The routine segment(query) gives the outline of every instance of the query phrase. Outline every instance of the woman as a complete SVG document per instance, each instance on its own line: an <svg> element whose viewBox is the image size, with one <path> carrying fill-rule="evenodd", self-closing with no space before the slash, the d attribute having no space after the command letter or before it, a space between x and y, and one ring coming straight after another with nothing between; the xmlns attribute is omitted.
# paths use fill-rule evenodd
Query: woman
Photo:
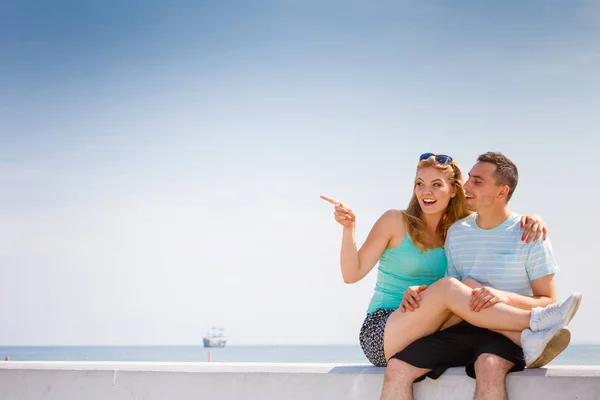
<svg viewBox="0 0 600 400"><path fill-rule="evenodd" d="M529 327L530 311L522 310L502 304L493 306L485 313L471 313L469 309L470 288L462 283L440 279L445 276L447 261L443 246L448 228L457 221L469 215L466 205L462 174L457 164L450 156L425 153L420 157L412 198L406 211L388 210L377 220L360 250L356 250L355 225L355 215L349 207L329 197L320 197L335 205L335 220L343 226L341 257L342 276L346 283L354 283L365 277L379 261L377 283L360 332L360 344L368 360L376 366L385 366L390 358L414 340L440 329L448 319L440 320L439 313L430 317L426 313L420 323L410 327L402 323L404 309L399 309L405 292L409 287L423 285L430 287L422 294L435 298L434 307L446 307L455 314L474 325L496 330L521 331ZM528 228L524 235L535 241L545 234L545 227L535 218L530 226L526 224L528 217L522 217L521 225ZM421 326L429 327L424 330Z"/></svg>

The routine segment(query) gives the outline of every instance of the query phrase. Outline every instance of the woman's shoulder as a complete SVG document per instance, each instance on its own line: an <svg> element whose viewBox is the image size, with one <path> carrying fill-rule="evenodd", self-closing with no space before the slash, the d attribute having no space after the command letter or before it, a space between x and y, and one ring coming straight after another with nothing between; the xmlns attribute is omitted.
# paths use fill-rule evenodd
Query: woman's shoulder
<svg viewBox="0 0 600 400"><path fill-rule="evenodd" d="M380 221L389 227L396 232L400 230L404 232L406 231L405 224L405 214L404 210L390 209L381 214Z"/></svg>
<svg viewBox="0 0 600 400"><path fill-rule="evenodd" d="M388 209L382 214L381 218L392 220L398 219L402 221L404 220L405 211L404 210L392 209Z"/></svg>
<svg viewBox="0 0 600 400"><path fill-rule="evenodd" d="M407 233L405 221L405 215L403 210L389 209L382 214L380 220L385 227L386 234L389 239L387 248L391 248L396 247L403 242Z"/></svg>

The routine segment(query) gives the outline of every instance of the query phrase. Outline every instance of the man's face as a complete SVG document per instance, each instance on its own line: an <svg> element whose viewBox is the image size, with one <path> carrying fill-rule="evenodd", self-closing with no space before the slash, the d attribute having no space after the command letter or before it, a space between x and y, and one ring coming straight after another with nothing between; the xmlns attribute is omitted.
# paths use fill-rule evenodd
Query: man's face
<svg viewBox="0 0 600 400"><path fill-rule="evenodd" d="M466 205L468 209L477 212L491 207L498 201L503 201L503 197L499 197L502 190L506 190L504 186L496 184L493 174L497 170L494 164L486 162L477 162L470 171L468 180L465 182L464 187L466 195Z"/></svg>

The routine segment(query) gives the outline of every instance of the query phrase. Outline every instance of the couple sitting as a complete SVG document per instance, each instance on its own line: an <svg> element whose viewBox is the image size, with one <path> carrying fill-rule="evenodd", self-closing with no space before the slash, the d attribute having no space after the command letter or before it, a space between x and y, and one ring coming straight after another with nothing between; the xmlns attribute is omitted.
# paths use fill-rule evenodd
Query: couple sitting
<svg viewBox="0 0 600 400"><path fill-rule="evenodd" d="M543 223L535 216L521 216L509 210L507 205L517 186L518 174L516 165L501 153L488 152L479 156L464 185L460 168L450 156L430 153L423 154L418 163L412 197L406 211L388 210L377 220L359 251L356 246L354 212L346 205L328 197L321 197L335 206L335 220L343 226L341 265L344 282L353 283L362 279L379 263L376 287L359 334L360 344L368 360L376 366L386 366L382 399L412 399L412 384L428 377L436 380L448 367L465 366L467 374L476 380L475 399L506 399L505 375L509 372L545 366L568 346L571 337L567 326L579 307L582 294L576 293L557 303L554 273L559 271Z"/></svg>

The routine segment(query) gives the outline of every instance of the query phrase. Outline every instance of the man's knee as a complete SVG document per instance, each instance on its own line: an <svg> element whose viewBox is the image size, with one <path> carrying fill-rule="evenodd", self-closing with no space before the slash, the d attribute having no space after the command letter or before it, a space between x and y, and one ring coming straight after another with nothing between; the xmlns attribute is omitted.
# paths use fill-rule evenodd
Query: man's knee
<svg viewBox="0 0 600 400"><path fill-rule="evenodd" d="M399 383L412 384L414 380L418 378L423 374L423 370L405 362L395 358L392 358L388 361L384 378L387 383Z"/></svg>
<svg viewBox="0 0 600 400"><path fill-rule="evenodd" d="M488 353L484 353L479 356L476 361L474 367L477 379L482 381L493 382L501 380L504 380L506 375L514 365L513 363L497 355Z"/></svg>

